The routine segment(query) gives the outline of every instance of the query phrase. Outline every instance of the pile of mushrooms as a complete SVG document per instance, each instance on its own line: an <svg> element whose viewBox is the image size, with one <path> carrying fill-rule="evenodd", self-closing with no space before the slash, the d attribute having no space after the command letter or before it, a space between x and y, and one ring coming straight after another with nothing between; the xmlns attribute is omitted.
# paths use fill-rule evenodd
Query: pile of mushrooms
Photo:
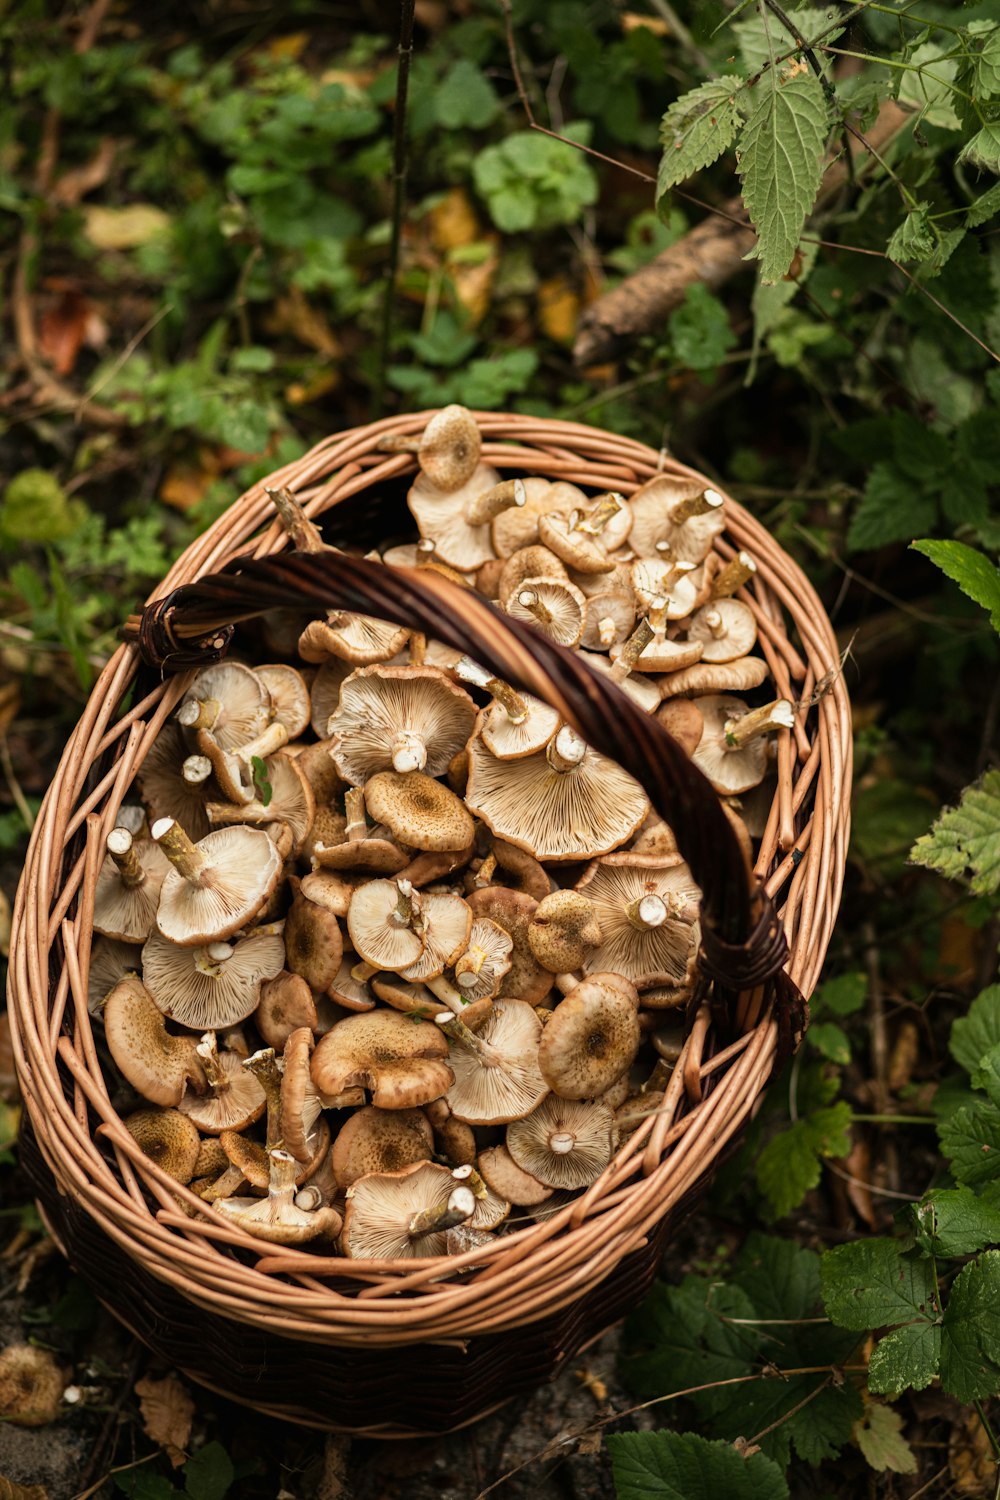
<svg viewBox="0 0 1000 1500"><path fill-rule="evenodd" d="M561 1204L601 1176L621 1142L657 1107L677 1053L699 945L699 891L668 827L653 815L643 789L540 702L439 643L382 620L333 610L321 620L270 617L242 654L198 672L142 766L97 880L89 998L127 1093L124 1122L144 1154L248 1234L277 1245L310 1244L347 1257L394 1260L469 1251ZM414 447L421 470L408 495L419 539L386 552L385 562L436 568L589 661L664 723L716 788L749 855L757 828L740 818L769 774L773 730L792 727L793 705L781 699L751 708L743 696L766 681L753 610L734 596L755 570L744 552L725 565L712 546L724 523L723 498L695 482L660 475L627 499L529 475L506 479L480 460L480 434L469 412L451 406L434 418ZM296 547L319 550L324 541L287 490L272 496Z"/></svg>

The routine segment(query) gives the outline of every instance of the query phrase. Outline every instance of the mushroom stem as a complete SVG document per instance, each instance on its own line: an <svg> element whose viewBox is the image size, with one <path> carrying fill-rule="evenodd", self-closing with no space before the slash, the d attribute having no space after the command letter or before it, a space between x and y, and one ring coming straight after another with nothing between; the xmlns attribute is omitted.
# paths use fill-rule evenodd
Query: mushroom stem
<svg viewBox="0 0 1000 1500"><path fill-rule="evenodd" d="M465 521L471 526L485 524L507 509L524 506L526 502L526 492L523 480L516 478L500 482L465 505Z"/></svg>
<svg viewBox="0 0 1000 1500"><path fill-rule="evenodd" d="M414 632L410 637L408 644L411 665L420 666L424 664L426 655L427 643L427 636L420 632Z"/></svg>
<svg viewBox="0 0 1000 1500"><path fill-rule="evenodd" d="M205 700L191 698L182 703L176 715L177 721L184 727L191 730L207 729L211 730L215 725L222 711L223 704L218 700L210 698Z"/></svg>
<svg viewBox="0 0 1000 1500"><path fill-rule="evenodd" d="M708 610L704 616L704 622L713 637L718 640L722 639L726 633L726 627L721 613L717 610Z"/></svg>
<svg viewBox="0 0 1000 1500"><path fill-rule="evenodd" d="M306 1211L313 1211L319 1209L324 1203L324 1196L321 1190L313 1184L307 1184L294 1194L294 1202L297 1207Z"/></svg>
<svg viewBox="0 0 1000 1500"><path fill-rule="evenodd" d="M151 836L183 878L191 884L203 888L211 882L212 870L208 859L198 848L176 820L168 817L157 820L151 827Z"/></svg>
<svg viewBox="0 0 1000 1500"><path fill-rule="evenodd" d="M524 723L528 716L528 706L524 699L503 681L490 675L487 670L468 657L461 657L453 669L456 676L462 681L478 687L487 692L502 706L515 726Z"/></svg>
<svg viewBox="0 0 1000 1500"><path fill-rule="evenodd" d="M218 977L223 963L232 956L234 950L231 945L224 943L214 943L195 950L194 965L196 971L210 977Z"/></svg>
<svg viewBox="0 0 1000 1500"><path fill-rule="evenodd" d="M647 894L632 901L625 910L630 923L639 931L648 931L662 926L669 915L667 904L657 894Z"/></svg>
<svg viewBox="0 0 1000 1500"><path fill-rule="evenodd" d="M365 984L375 974L380 972L378 966L364 961L360 961L352 967L350 971L351 978L358 984Z"/></svg>
<svg viewBox="0 0 1000 1500"><path fill-rule="evenodd" d="M398 894L396 909L391 918L396 926L408 927L415 931L421 930L423 923L421 912L421 898L409 880L400 880L396 882Z"/></svg>
<svg viewBox="0 0 1000 1500"><path fill-rule="evenodd" d="M346 819L345 836L348 843L359 842L367 836L367 823L365 813L365 805L364 792L362 788L352 787L344 795Z"/></svg>
<svg viewBox="0 0 1000 1500"><path fill-rule="evenodd" d="M281 1080L274 1049L264 1048L253 1054L242 1063L243 1068L254 1075L264 1090L267 1108L267 1120L266 1143L268 1150L272 1152L272 1176L274 1172L275 1153L271 1150L281 1141L280 1100ZM291 1181L293 1188L295 1177L294 1158L288 1157L292 1161Z"/></svg>
<svg viewBox="0 0 1000 1500"><path fill-rule="evenodd" d="M412 1217L409 1222L407 1232L410 1239L414 1240L455 1227L465 1222L475 1212L476 1200L471 1189L463 1185L455 1188L445 1201L433 1208L423 1210Z"/></svg>
<svg viewBox="0 0 1000 1500"><path fill-rule="evenodd" d="M488 1187L484 1180L472 1164L466 1163L453 1168L452 1179L458 1183L466 1185L473 1193L476 1199L483 1200L488 1196Z"/></svg>
<svg viewBox="0 0 1000 1500"><path fill-rule="evenodd" d="M273 503L281 524L290 538L295 549L309 553L315 553L328 550L317 527L305 514L300 501L288 488L270 488L265 486L265 492Z"/></svg>
<svg viewBox="0 0 1000 1500"><path fill-rule="evenodd" d="M474 885L478 889L487 887L492 881L497 868L496 853L491 851L482 861L474 876Z"/></svg>
<svg viewBox="0 0 1000 1500"><path fill-rule="evenodd" d="M617 638L617 626L615 620L610 616L605 616L598 620L598 634L599 642L603 648L608 649L614 644Z"/></svg>
<svg viewBox="0 0 1000 1500"><path fill-rule="evenodd" d="M287 727L278 719L269 724L255 739L235 748L233 753L238 760L248 765L254 757L265 759L288 743L289 737Z"/></svg>
<svg viewBox="0 0 1000 1500"><path fill-rule="evenodd" d="M517 602L523 608L527 609L540 624L546 625L551 623L553 617L551 611L544 603L535 589L527 588L520 591L517 595Z"/></svg>
<svg viewBox="0 0 1000 1500"><path fill-rule="evenodd" d="M212 767L210 759L203 755L193 755L186 758L182 766L182 777L189 785L199 785L205 782L212 774Z"/></svg>
<svg viewBox="0 0 1000 1500"><path fill-rule="evenodd" d="M673 507L670 513L670 520L673 525L680 526L692 518L720 510L724 503L723 498L717 491L709 488L700 495L681 501Z"/></svg>
<svg viewBox="0 0 1000 1500"><path fill-rule="evenodd" d="M427 760L427 752L424 740L416 730L402 729L395 737L391 746L391 757L394 770L399 773L424 770Z"/></svg>
<svg viewBox="0 0 1000 1500"><path fill-rule="evenodd" d="M612 667L609 675L615 682L620 682L627 678L644 650L654 638L654 630L648 619L642 618L630 637L624 643Z"/></svg>
<svg viewBox="0 0 1000 1500"><path fill-rule="evenodd" d="M779 699L751 711L739 718L726 720L723 731L724 749L729 750L739 750L756 737L780 728L789 729L793 728L795 715L793 705L787 699Z"/></svg>
<svg viewBox="0 0 1000 1500"><path fill-rule="evenodd" d="M203 1034L196 1048L197 1053L201 1061L209 1087L216 1096L230 1089L230 1081L220 1065L216 1035L213 1030Z"/></svg>
<svg viewBox="0 0 1000 1500"><path fill-rule="evenodd" d="M135 848L132 834L126 828L116 827L108 835L106 841L107 851L117 868L122 882L126 887L135 888L140 886L146 881L146 874Z"/></svg>
<svg viewBox="0 0 1000 1500"><path fill-rule="evenodd" d="M387 453L418 453L421 445L421 439L392 434L387 434L379 439L377 445L378 450Z"/></svg>
<svg viewBox="0 0 1000 1500"><path fill-rule="evenodd" d="M213 1202L219 1199L228 1197L238 1192L245 1180L242 1170L238 1166L231 1164L198 1195L206 1202Z"/></svg>
<svg viewBox="0 0 1000 1500"><path fill-rule="evenodd" d="M745 551L741 551L727 563L714 579L711 586L710 597L716 599L731 596L757 572L757 565L751 556Z"/></svg>
<svg viewBox="0 0 1000 1500"><path fill-rule="evenodd" d="M625 502L623 496L616 492L608 492L604 497L599 497L593 509L582 519L577 522L573 529L588 535L598 535L622 508Z"/></svg>
<svg viewBox="0 0 1000 1500"><path fill-rule="evenodd" d="M554 1153L562 1155L569 1154L573 1149L576 1143L576 1138L571 1132L556 1132L549 1135L548 1140L549 1149Z"/></svg>
<svg viewBox="0 0 1000 1500"><path fill-rule="evenodd" d="M421 538L415 545L416 566L421 567L427 567L435 562L436 542L431 538Z"/></svg>
<svg viewBox="0 0 1000 1500"><path fill-rule="evenodd" d="M489 955L485 949L478 945L472 945L459 957L454 966L456 980L460 988L473 988L480 973Z"/></svg>
<svg viewBox="0 0 1000 1500"><path fill-rule="evenodd" d="M567 773L576 769L582 762L586 753L586 743L570 725L564 725L552 739L546 749L546 757L551 768L560 773Z"/></svg>
<svg viewBox="0 0 1000 1500"><path fill-rule="evenodd" d="M582 975L578 973L570 972L558 973L554 978L554 986L564 995L568 995L576 986L581 981Z"/></svg>
<svg viewBox="0 0 1000 1500"><path fill-rule="evenodd" d="M490 1067L507 1066L497 1050L475 1033L456 1015L448 1011L434 1016L434 1021L449 1037L467 1047L476 1054L482 1065ZM428 988L433 988L437 981L428 984Z"/></svg>
<svg viewBox="0 0 1000 1500"><path fill-rule="evenodd" d="M648 608L647 619L652 629L654 642L660 643L664 640L669 613L669 601L665 596L661 595L652 599Z"/></svg>
<svg viewBox="0 0 1000 1500"><path fill-rule="evenodd" d="M460 1015L467 1002L460 992L443 975L423 981L427 988L441 1001L448 1006L450 1011L456 1016Z"/></svg>
<svg viewBox="0 0 1000 1500"><path fill-rule="evenodd" d="M699 903L686 900L675 893L671 893L668 898L669 915L672 920L687 925L692 925L699 919Z"/></svg>

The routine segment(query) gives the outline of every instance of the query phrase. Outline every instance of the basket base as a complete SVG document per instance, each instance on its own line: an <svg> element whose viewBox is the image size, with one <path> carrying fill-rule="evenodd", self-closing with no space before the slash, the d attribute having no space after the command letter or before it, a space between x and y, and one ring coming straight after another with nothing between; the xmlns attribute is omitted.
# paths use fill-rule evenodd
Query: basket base
<svg viewBox="0 0 1000 1500"><path fill-rule="evenodd" d="M84 1207L59 1191L29 1127L22 1131L19 1158L57 1245L107 1310L153 1353L195 1383L264 1414L307 1427L379 1439L438 1437L476 1422L511 1399L556 1378L568 1362L630 1311L652 1285L668 1223L658 1224L655 1236L576 1302L548 1318L508 1332L470 1338L460 1344L416 1344L372 1349L294 1340L205 1310L150 1274L101 1229Z"/></svg>

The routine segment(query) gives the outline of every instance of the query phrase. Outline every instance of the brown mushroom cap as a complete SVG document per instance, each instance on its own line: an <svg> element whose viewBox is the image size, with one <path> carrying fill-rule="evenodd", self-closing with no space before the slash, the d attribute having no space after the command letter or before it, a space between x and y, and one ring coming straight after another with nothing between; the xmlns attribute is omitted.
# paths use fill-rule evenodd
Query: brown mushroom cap
<svg viewBox="0 0 1000 1500"><path fill-rule="evenodd" d="M319 666L311 687L311 725L318 738L322 741L327 737L327 725L331 716L337 711L342 684L355 669L351 663L332 656Z"/></svg>
<svg viewBox="0 0 1000 1500"><path fill-rule="evenodd" d="M62 1370L50 1351L28 1344L9 1343L0 1353L0 1422L23 1427L41 1427L57 1419L67 1382ZM8 1493L13 1497L20 1490L22 1495L47 1493L39 1486L28 1489L9 1483Z"/></svg>
<svg viewBox="0 0 1000 1500"><path fill-rule="evenodd" d="M538 530L539 539L544 546L557 555L566 566L580 573L605 574L613 572L616 565L608 556L607 550L599 537L572 526L571 517L556 513L550 513L539 517Z"/></svg>
<svg viewBox="0 0 1000 1500"><path fill-rule="evenodd" d="M498 557L507 558L517 551L539 543L539 517L552 512L568 513L584 507L586 500L584 492L572 484L562 481L553 483L541 477L533 476L524 479L525 503L523 507L504 511L493 519L491 530L492 543Z"/></svg>
<svg viewBox="0 0 1000 1500"><path fill-rule="evenodd" d="M532 1005L538 1005L551 990L553 975L539 964L532 953L528 936L529 925L538 903L526 894L500 885L484 887L468 895L468 903L476 916L488 918L504 929L512 937L511 967L502 981L498 994L499 999L521 999Z"/></svg>
<svg viewBox="0 0 1000 1500"><path fill-rule="evenodd" d="M313 1035L309 1027L300 1027L291 1033L284 1045L280 1097L280 1118L281 1138L285 1147L299 1163L309 1162L315 1153L315 1143L311 1138L322 1109L322 1103L311 1077L310 1058L313 1047Z"/></svg>
<svg viewBox="0 0 1000 1500"><path fill-rule="evenodd" d="M365 799L369 813L377 822L385 824L398 841L424 851L462 850L472 843L475 832L473 820L460 798L439 782L418 771L403 774L393 771L383 771L369 779L365 787Z"/></svg>
<svg viewBox="0 0 1000 1500"><path fill-rule="evenodd" d="M623 642L629 637L635 625L636 607L635 595L630 583L625 587L613 586L609 581L603 592L595 592L586 597L583 628L580 644L585 648L594 651L606 651ZM609 580L612 575L595 575Z"/></svg>
<svg viewBox="0 0 1000 1500"><path fill-rule="evenodd" d="M221 1030L245 1020L258 1006L262 983L279 973L286 959L281 933L266 929L250 933L234 943L219 943L200 948L181 948L154 931L142 950L143 979L146 987L164 1014L191 1031Z"/></svg>
<svg viewBox="0 0 1000 1500"><path fill-rule="evenodd" d="M581 592L567 580L548 577L537 577L524 580L508 597L504 606L507 613L513 617L532 624L548 638L565 647L572 647L578 643L582 634L586 601Z"/></svg>
<svg viewBox="0 0 1000 1500"><path fill-rule="evenodd" d="M617 972L639 985L676 984L684 981L698 948L699 934L697 910L702 895L687 865L676 856L666 858L630 852L601 858L589 866L577 886L590 897L602 932L602 943L587 957L586 970Z"/></svg>
<svg viewBox="0 0 1000 1500"><path fill-rule="evenodd" d="M700 711L695 703L685 698L672 698L661 705L655 714L658 720L677 742L688 756L692 755L700 741L703 728L703 719Z"/></svg>
<svg viewBox="0 0 1000 1500"><path fill-rule="evenodd" d="M462 1220L458 1214L446 1216L450 1200L459 1193L470 1218L476 1201L467 1186L457 1187L448 1168L432 1162L418 1162L395 1173L374 1173L358 1178L348 1189L343 1231L340 1243L343 1254L348 1258L382 1260L399 1260L441 1255L445 1253L447 1228ZM422 1218L441 1225L439 1229L420 1229Z"/></svg>
<svg viewBox="0 0 1000 1500"><path fill-rule="evenodd" d="M337 916L346 918L355 889L369 880L369 875L322 869L302 877L299 888L304 897Z"/></svg>
<svg viewBox="0 0 1000 1500"><path fill-rule="evenodd" d="M332 1099L357 1086L372 1092L372 1103L382 1109L413 1108L443 1095L450 1086L454 1074L447 1063L448 1043L438 1027L392 1010L380 1010L354 1015L336 1023L318 1042L312 1060L312 1076L321 1096Z"/></svg>
<svg viewBox="0 0 1000 1500"><path fill-rule="evenodd" d="M196 1049L209 1081L209 1090L201 1099L185 1095L178 1106L203 1133L217 1135L224 1130L242 1131L262 1117L266 1107L265 1090L256 1077L243 1067L243 1057L236 1051L218 1051L214 1036L210 1031L202 1039Z"/></svg>
<svg viewBox="0 0 1000 1500"><path fill-rule="evenodd" d="M201 1138L194 1124L176 1109L144 1109L134 1112L121 1121L144 1153L172 1178L183 1184L190 1182L195 1173L201 1144Z"/></svg>
<svg viewBox="0 0 1000 1500"><path fill-rule="evenodd" d="M261 986L258 1004L254 1016L254 1022L265 1044L280 1052L292 1031L305 1025L315 1032L318 1018L315 1001L310 986L302 976L283 969L276 977L264 982Z"/></svg>
<svg viewBox="0 0 1000 1500"><path fill-rule="evenodd" d="M454 1165L475 1164L477 1149L475 1134L471 1126L456 1119L451 1113L445 1098L430 1102L423 1110L433 1129L436 1153Z"/></svg>
<svg viewBox="0 0 1000 1500"><path fill-rule="evenodd" d="M272 724L277 723L283 727L289 740L294 740L303 732L310 721L311 711L310 693L301 672L286 663L269 663L256 666L253 670L269 694L271 706Z"/></svg>
<svg viewBox="0 0 1000 1500"><path fill-rule="evenodd" d="M107 855L99 871L95 888L93 922L94 930L109 938L128 943L143 943L153 929L162 883L170 868L169 861L156 844L149 840L137 840L124 828L116 827L107 836Z"/></svg>
<svg viewBox="0 0 1000 1500"><path fill-rule="evenodd" d="M391 660L405 645L410 633L408 629L375 617L337 610L328 612L326 619L311 622L301 634L298 644L299 654L305 661L322 665L332 656L356 666L372 664Z"/></svg>
<svg viewBox="0 0 1000 1500"><path fill-rule="evenodd" d="M343 955L343 939L336 916L329 910L305 896L300 888L287 915L284 930L285 963L291 972L301 976L313 991L321 993L328 990L336 977Z"/></svg>
<svg viewBox="0 0 1000 1500"><path fill-rule="evenodd" d="M601 942L602 933L592 904L587 896L571 890L560 890L551 893L540 902L529 924L528 938L532 953L538 962L554 975L580 968L590 950Z"/></svg>
<svg viewBox="0 0 1000 1500"><path fill-rule="evenodd" d="M450 492L456 490L470 479L476 470L481 449L481 435L471 412L459 404L450 404L434 415L425 429L418 446L418 462L423 473L439 490Z"/></svg>
<svg viewBox="0 0 1000 1500"><path fill-rule="evenodd" d="M330 997L350 1012L366 1012L375 1008L375 1002L368 988L368 983L353 972L360 964L362 969L368 968L355 954L345 951L340 967L328 991Z"/></svg>
<svg viewBox="0 0 1000 1500"><path fill-rule="evenodd" d="M421 1109L384 1110L367 1105L347 1119L335 1139L331 1153L331 1163L338 1188L347 1189L359 1178L371 1173L393 1173L418 1162L430 1160L433 1148L433 1133L426 1116Z"/></svg>
<svg viewBox="0 0 1000 1500"><path fill-rule="evenodd" d="M636 1010L620 990L589 978L578 984L556 1008L543 1030L538 1053L539 1067L549 1087L563 1100L590 1100L603 1093L628 1070L638 1051L641 1035ZM553 1181L552 1186L567 1185Z"/></svg>
<svg viewBox="0 0 1000 1500"><path fill-rule="evenodd" d="M608 1165L614 1150L615 1132L614 1113L609 1107L593 1100L585 1102L550 1096L528 1117L512 1123L507 1129L507 1148L516 1165L523 1171L552 1188L577 1189L590 1185Z"/></svg>
<svg viewBox="0 0 1000 1500"><path fill-rule="evenodd" d="M435 560L462 573L474 572L495 555L491 538L490 521L472 525L466 518L467 507L481 495L495 487L499 481L498 471L481 464L461 485L446 492L439 488L424 474L418 476L406 499L422 536L435 544Z"/></svg>
<svg viewBox="0 0 1000 1500"><path fill-rule="evenodd" d="M106 1040L114 1062L128 1082L150 1102L170 1107L179 1105L188 1084L202 1092L206 1086L205 1074L194 1037L175 1037L167 1033L164 1017L137 977L125 977L107 995L103 1010Z"/></svg>
<svg viewBox="0 0 1000 1500"><path fill-rule="evenodd" d="M222 751L230 751L256 737L267 725L271 707L269 694L263 683L252 669L236 661L226 660L200 670L185 694L177 713L178 722L199 736L207 732Z"/></svg>
<svg viewBox="0 0 1000 1500"><path fill-rule="evenodd" d="M461 1035L453 1041L450 1058L455 1080L447 1092L447 1101L454 1116L470 1124L487 1125L502 1124L529 1113L549 1089L538 1068L538 1045L543 1026L532 1007L522 1000L498 1000L475 1036Z"/></svg>
<svg viewBox="0 0 1000 1500"><path fill-rule="evenodd" d="M517 588L530 578L546 578L564 580L568 577L564 564L555 555L539 545L534 545L519 550L503 561L496 561L500 569L497 582L496 596L504 606Z"/></svg>
<svg viewBox="0 0 1000 1500"><path fill-rule="evenodd" d="M156 921L161 934L182 946L198 947L228 937L247 924L268 901L281 874L281 861L276 848L266 834L255 828L236 826L217 829L193 846L173 820L162 819L153 824L152 835L173 863L181 861L164 879Z"/></svg>
<svg viewBox="0 0 1000 1500"><path fill-rule="evenodd" d="M333 756L339 773L354 785L363 786L369 777L380 771L423 771L430 777L442 776L454 755L467 743L475 724L476 708L468 694L437 668L376 666L357 670L343 682L339 703L326 728L333 742Z"/></svg>
<svg viewBox="0 0 1000 1500"><path fill-rule="evenodd" d="M731 692L743 693L761 685L769 676L769 668L763 657L747 656L731 662L717 664L700 662L656 679L656 684L663 699L683 694L708 695Z"/></svg>
<svg viewBox="0 0 1000 1500"><path fill-rule="evenodd" d="M480 1175L493 1191L511 1203L520 1206L536 1206L551 1197L553 1189L540 1181L518 1166L504 1144L483 1149L479 1154L476 1163Z"/></svg>

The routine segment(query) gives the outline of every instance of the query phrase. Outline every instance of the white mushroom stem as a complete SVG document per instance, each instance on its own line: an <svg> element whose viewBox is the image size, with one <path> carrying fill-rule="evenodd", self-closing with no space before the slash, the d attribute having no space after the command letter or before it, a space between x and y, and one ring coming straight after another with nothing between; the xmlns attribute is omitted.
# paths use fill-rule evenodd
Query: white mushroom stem
<svg viewBox="0 0 1000 1500"><path fill-rule="evenodd" d="M548 1142L549 1149L556 1154L569 1154L573 1149L576 1143L576 1137L570 1132L557 1132L549 1135Z"/></svg>
<svg viewBox="0 0 1000 1500"><path fill-rule="evenodd" d="M248 766L254 757L265 759L288 743L289 737L287 727L279 720L275 720L264 729L255 739L234 748L233 753L238 760Z"/></svg>
<svg viewBox="0 0 1000 1500"><path fill-rule="evenodd" d="M725 722L723 733L724 749L729 750L740 750L753 739L780 728L791 729L794 724L794 708L789 700L779 699L753 710L736 719L730 719Z"/></svg>
<svg viewBox="0 0 1000 1500"><path fill-rule="evenodd" d="M218 942L195 950L194 967L196 971L211 977L218 977L223 963L230 958L235 950L231 944Z"/></svg>
<svg viewBox="0 0 1000 1500"><path fill-rule="evenodd" d="M435 561L436 543L432 538L422 538L415 544L416 566L421 567L427 567Z"/></svg>
<svg viewBox="0 0 1000 1500"><path fill-rule="evenodd" d="M709 488L700 495L678 502L670 512L670 520L673 525L678 526L693 518L719 511L724 504L723 497L716 491Z"/></svg>
<svg viewBox="0 0 1000 1500"><path fill-rule="evenodd" d="M346 820L345 835L348 842L357 842L363 840L367 835L367 823L365 813L364 791L360 788L351 788L345 794L345 806Z"/></svg>
<svg viewBox="0 0 1000 1500"><path fill-rule="evenodd" d="M522 479L510 479L498 484L467 503L464 514L466 522L472 527L485 524L507 509L524 506L526 502L526 491Z"/></svg>
<svg viewBox="0 0 1000 1500"><path fill-rule="evenodd" d="M654 894L648 894L632 901L626 909L626 914L630 923L639 931L648 931L662 926L667 920L669 913L666 902L659 896Z"/></svg>
<svg viewBox="0 0 1000 1500"><path fill-rule="evenodd" d="M377 445L379 451L387 453L410 453L417 454L420 450L422 439L418 437L407 437L403 435L388 434L379 438Z"/></svg>
<svg viewBox="0 0 1000 1500"><path fill-rule="evenodd" d="M654 640L654 629L647 619L643 618L638 624L633 633L624 644L610 671L611 680L619 682L627 678L644 650Z"/></svg>
<svg viewBox="0 0 1000 1500"><path fill-rule="evenodd" d="M488 671L468 657L461 657L453 669L459 680L480 688L490 694L503 707L514 726L522 725L528 717L528 706L525 700L503 681L490 675Z"/></svg>
<svg viewBox="0 0 1000 1500"><path fill-rule="evenodd" d="M201 1060L209 1086L216 1096L225 1092L231 1087L229 1076L222 1069L219 1059L216 1034L213 1030L203 1034L196 1048L196 1052Z"/></svg>
<svg viewBox="0 0 1000 1500"><path fill-rule="evenodd" d="M365 961L360 961L351 968L350 973L351 978L358 984L365 984L372 976L380 971L377 965L369 963Z"/></svg>
<svg viewBox="0 0 1000 1500"><path fill-rule="evenodd" d="M203 755L193 755L186 758L182 765L182 777L189 785L199 785L205 782L212 774L212 765L208 757Z"/></svg>
<svg viewBox="0 0 1000 1500"><path fill-rule="evenodd" d="M471 1189L463 1185L455 1188L445 1201L433 1208L422 1210L410 1219L407 1230L408 1238L414 1240L455 1227L465 1222L475 1212L476 1200Z"/></svg>
<svg viewBox="0 0 1000 1500"><path fill-rule="evenodd" d="M477 1199L482 1200L488 1196L488 1187L484 1180L472 1164L465 1163L454 1168L451 1175L456 1183L463 1184L469 1188Z"/></svg>
<svg viewBox="0 0 1000 1500"><path fill-rule="evenodd" d="M757 565L751 556L745 551L741 551L729 561L712 582L710 594L712 599L729 597L753 577L757 570Z"/></svg>
<svg viewBox="0 0 1000 1500"><path fill-rule="evenodd" d="M616 641L618 632L615 620L610 615L598 619L598 639L602 647L609 649Z"/></svg>
<svg viewBox="0 0 1000 1500"><path fill-rule="evenodd" d="M577 521L573 529L588 535L598 535L618 513L625 503L624 497L616 492L610 492L599 498L593 510L583 518Z"/></svg>
<svg viewBox="0 0 1000 1500"><path fill-rule="evenodd" d="M527 611L542 625L550 624L553 618L552 612L543 601L535 589L527 588L520 591L517 596L517 603Z"/></svg>
<svg viewBox="0 0 1000 1500"><path fill-rule="evenodd" d="M546 749L546 757L553 770L562 773L567 773L576 769L582 762L586 753L586 743L578 733L569 725L564 725L552 739Z"/></svg>
<svg viewBox="0 0 1000 1500"><path fill-rule="evenodd" d="M265 492L274 505L282 525L297 550L312 553L328 550L317 527L305 514L300 501L286 488L269 488L265 486Z"/></svg>
<svg viewBox="0 0 1000 1500"><path fill-rule="evenodd" d="M454 1040L467 1047L476 1054L482 1064L488 1067L507 1067L507 1061L499 1051L475 1033L456 1015L449 1011L440 1013L433 1018L436 1025Z"/></svg>
<svg viewBox="0 0 1000 1500"><path fill-rule="evenodd" d="M709 610L704 614L703 619L705 625L716 640L721 639L726 633L726 627L721 613L717 610Z"/></svg>
<svg viewBox="0 0 1000 1500"><path fill-rule="evenodd" d="M107 836L106 845L107 851L118 870L122 882L126 887L135 888L140 886L146 881L146 873L135 849L132 835L126 828L116 827Z"/></svg>
<svg viewBox="0 0 1000 1500"><path fill-rule="evenodd" d="M462 988L474 988L478 977L489 956L488 951L478 945L471 945L454 964L454 971L458 985Z"/></svg>
<svg viewBox="0 0 1000 1500"><path fill-rule="evenodd" d="M176 715L177 721L189 730L213 729L222 711L223 705L218 699L210 699L202 700L191 698L182 703Z"/></svg>
<svg viewBox="0 0 1000 1500"><path fill-rule="evenodd" d="M185 880L199 888L210 884L213 872L207 857L192 841L183 828L173 818L162 818L153 823L150 835Z"/></svg>
<svg viewBox="0 0 1000 1500"><path fill-rule="evenodd" d="M583 978L582 973L569 972L565 972L556 975L554 979L554 986L564 995L569 994Z"/></svg>
<svg viewBox="0 0 1000 1500"><path fill-rule="evenodd" d="M447 1005L454 1016L459 1016L465 1008L467 1002L458 989L442 976L423 981L425 985L441 1002Z"/></svg>
<svg viewBox="0 0 1000 1500"><path fill-rule="evenodd" d="M398 732L391 744L391 757L394 770L399 773L405 773L413 771L422 771L426 765L427 755L426 745L420 734L413 730L405 729Z"/></svg>
<svg viewBox="0 0 1000 1500"><path fill-rule="evenodd" d="M296 1192L294 1196L294 1202L297 1207L305 1211L315 1211L324 1205L324 1196L320 1189L312 1184L307 1184Z"/></svg>

